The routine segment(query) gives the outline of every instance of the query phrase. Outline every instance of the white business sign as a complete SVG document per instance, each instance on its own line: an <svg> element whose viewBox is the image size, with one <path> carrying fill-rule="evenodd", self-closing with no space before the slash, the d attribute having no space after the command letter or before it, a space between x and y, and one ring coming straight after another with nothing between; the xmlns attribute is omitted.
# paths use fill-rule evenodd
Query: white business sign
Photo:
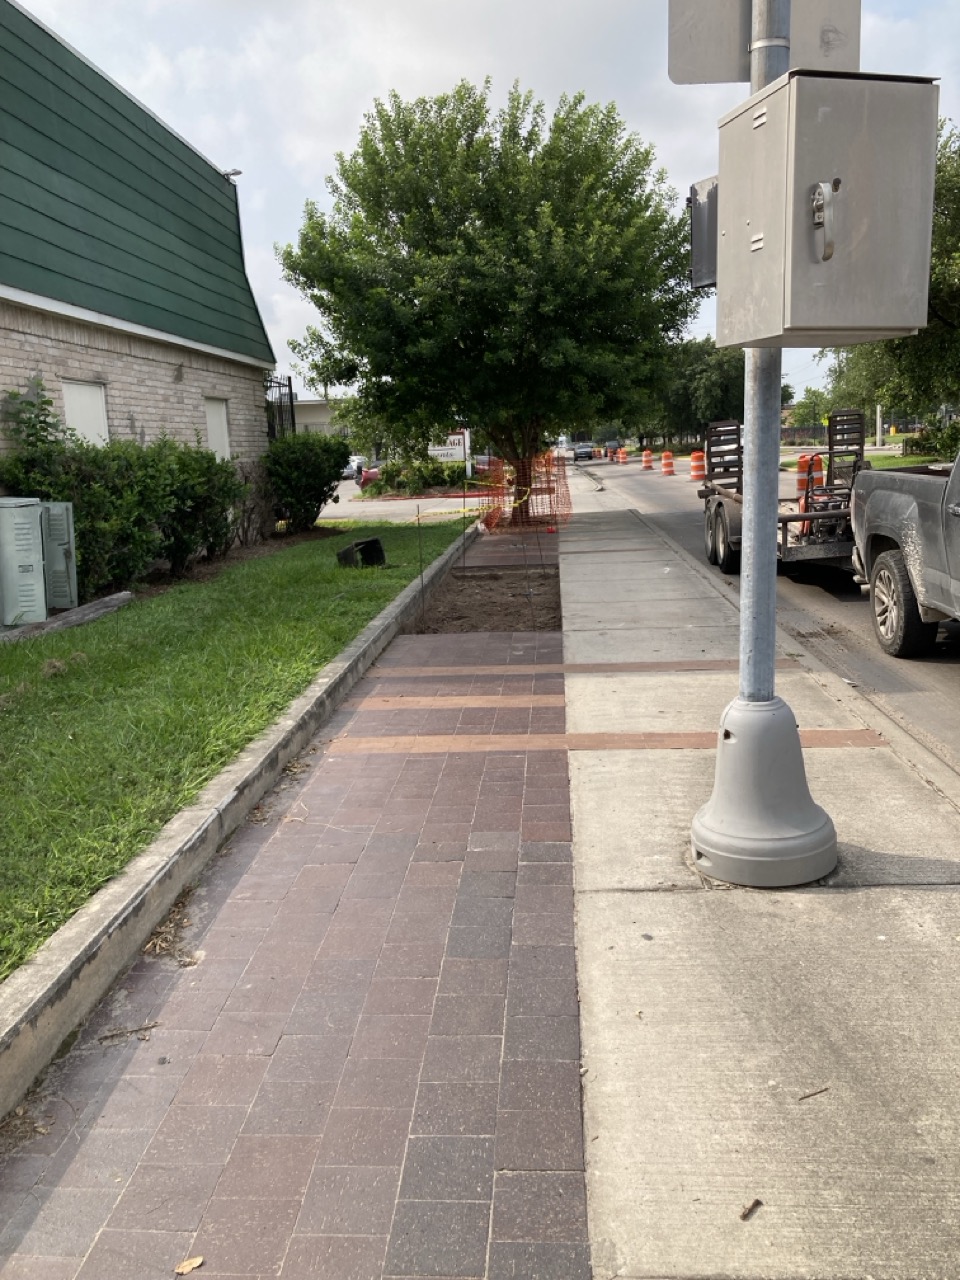
<svg viewBox="0 0 960 1280"><path fill-rule="evenodd" d="M750 82L751 0L669 0L668 75L677 84ZM795 69L855 72L860 70L861 0L792 0L791 9L789 67Z"/></svg>
<svg viewBox="0 0 960 1280"><path fill-rule="evenodd" d="M472 472L470 449L470 433L468 429L463 431L452 433L448 436L444 444L440 445L430 446L428 450L429 456L443 462L466 462L468 478Z"/></svg>

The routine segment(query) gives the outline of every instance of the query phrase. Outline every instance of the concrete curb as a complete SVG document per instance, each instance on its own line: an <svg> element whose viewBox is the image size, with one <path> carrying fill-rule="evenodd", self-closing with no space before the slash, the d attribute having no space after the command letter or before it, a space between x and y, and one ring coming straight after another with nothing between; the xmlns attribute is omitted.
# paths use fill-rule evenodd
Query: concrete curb
<svg viewBox="0 0 960 1280"><path fill-rule="evenodd" d="M10 643L25 639L44 636L87 623L114 612L133 601L135 595L129 591L123 591L94 601L48 619L44 622L28 624L12 629L0 631L0 643Z"/></svg>
<svg viewBox="0 0 960 1280"><path fill-rule="evenodd" d="M354 685L420 607L421 581L415 578L319 675L278 721L253 742L202 791L195 804L177 814L154 841L54 934L27 963L0 984L0 1118L17 1104L63 1043L142 948L144 942L184 889L278 780L285 765L304 749ZM479 526L474 525L423 572L423 591L431 594L465 548L479 535Z"/></svg>

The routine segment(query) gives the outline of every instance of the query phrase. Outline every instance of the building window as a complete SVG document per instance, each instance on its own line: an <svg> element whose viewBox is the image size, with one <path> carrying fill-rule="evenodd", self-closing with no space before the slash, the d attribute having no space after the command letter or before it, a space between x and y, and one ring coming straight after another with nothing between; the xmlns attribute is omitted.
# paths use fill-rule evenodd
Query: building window
<svg viewBox="0 0 960 1280"><path fill-rule="evenodd" d="M231 455L227 409L227 399L204 397L206 419L208 448L214 452L219 459L229 459Z"/></svg>
<svg viewBox="0 0 960 1280"><path fill-rule="evenodd" d="M63 380L62 387L64 402L64 414L66 425L85 441L98 445L106 444L109 440L104 384Z"/></svg>

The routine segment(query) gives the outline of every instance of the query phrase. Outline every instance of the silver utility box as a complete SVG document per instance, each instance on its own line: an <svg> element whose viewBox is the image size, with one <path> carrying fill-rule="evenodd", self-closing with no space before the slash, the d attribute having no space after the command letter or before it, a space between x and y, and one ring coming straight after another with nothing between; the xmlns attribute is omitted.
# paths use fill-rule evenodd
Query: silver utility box
<svg viewBox="0 0 960 1280"><path fill-rule="evenodd" d="M932 80L922 78L790 71L721 119L718 213L717 346L844 346L910 334L926 324L938 115L938 87Z"/></svg>

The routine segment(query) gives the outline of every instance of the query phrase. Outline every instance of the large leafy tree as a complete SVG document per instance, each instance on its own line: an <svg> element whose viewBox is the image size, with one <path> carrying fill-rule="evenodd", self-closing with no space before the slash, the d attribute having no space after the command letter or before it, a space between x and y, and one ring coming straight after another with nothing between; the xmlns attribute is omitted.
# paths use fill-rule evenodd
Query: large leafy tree
<svg viewBox="0 0 960 1280"><path fill-rule="evenodd" d="M831 396L828 390L807 386L801 399L796 401L793 409L792 422L794 426L815 428L817 431L821 430L825 419L829 414L831 406Z"/></svg>
<svg viewBox="0 0 960 1280"><path fill-rule="evenodd" d="M742 423L744 411L745 367L743 348L717 348L711 336L700 339L681 340L670 345L656 394L657 420L667 440L702 434L708 423L732 419ZM784 382L782 386L782 404L790 403L794 389Z"/></svg>
<svg viewBox="0 0 960 1280"><path fill-rule="evenodd" d="M337 176L329 180L331 212L308 203L298 244L279 251L286 277L317 306L320 321L295 348L313 385L351 385L360 412L382 424L388 441L405 453L420 453L432 439L463 423L477 428L516 469L521 497L532 459L552 437L581 423L607 419L638 420L667 350L697 306L687 281L686 223L649 147L627 131L614 106L587 105L582 96L562 99L549 121L543 105L514 86L502 111L491 111L489 82L480 89L462 82L451 93L404 103L395 93L366 115L355 152L337 157Z"/></svg>
<svg viewBox="0 0 960 1280"><path fill-rule="evenodd" d="M744 356L741 348L717 348L712 337L684 340L670 344L656 392L657 417L667 440L681 438L686 434L699 432L708 422L729 419L742 421L744 401Z"/></svg>

